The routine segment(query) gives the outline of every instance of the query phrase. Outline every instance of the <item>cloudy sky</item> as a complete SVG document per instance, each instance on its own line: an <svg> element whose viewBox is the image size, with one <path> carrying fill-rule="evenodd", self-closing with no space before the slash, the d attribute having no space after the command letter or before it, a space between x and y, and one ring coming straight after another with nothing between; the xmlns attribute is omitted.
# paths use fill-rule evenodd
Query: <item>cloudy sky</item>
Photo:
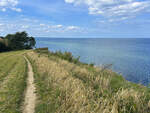
<svg viewBox="0 0 150 113"><path fill-rule="evenodd" d="M27 31L30 35L42 37L71 37L102 38L150 38L150 0L0 0L0 35L4 36L8 33L13 33L19 31Z"/></svg>

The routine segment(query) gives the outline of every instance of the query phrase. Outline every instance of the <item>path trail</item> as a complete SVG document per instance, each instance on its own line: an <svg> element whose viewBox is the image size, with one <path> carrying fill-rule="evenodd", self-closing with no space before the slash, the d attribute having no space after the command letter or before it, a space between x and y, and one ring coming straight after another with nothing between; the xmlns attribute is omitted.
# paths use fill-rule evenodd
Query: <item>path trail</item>
<svg viewBox="0 0 150 113"><path fill-rule="evenodd" d="M28 73L27 84L27 88L25 94L25 100L23 108L23 113L34 113L35 111L36 96L35 91L34 79L34 75L33 70L31 64L27 58L25 57L26 62L27 60L28 66Z"/></svg>

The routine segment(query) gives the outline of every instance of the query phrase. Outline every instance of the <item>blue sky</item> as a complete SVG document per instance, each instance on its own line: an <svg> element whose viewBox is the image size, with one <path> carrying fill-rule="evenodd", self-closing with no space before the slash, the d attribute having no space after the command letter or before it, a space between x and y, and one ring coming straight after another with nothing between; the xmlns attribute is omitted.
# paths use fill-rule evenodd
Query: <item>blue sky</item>
<svg viewBox="0 0 150 113"><path fill-rule="evenodd" d="M0 35L4 36L9 33L13 33L19 31L27 31L31 35L41 37L70 37L79 38L83 37L88 38L150 38L150 0L0 0Z"/></svg>

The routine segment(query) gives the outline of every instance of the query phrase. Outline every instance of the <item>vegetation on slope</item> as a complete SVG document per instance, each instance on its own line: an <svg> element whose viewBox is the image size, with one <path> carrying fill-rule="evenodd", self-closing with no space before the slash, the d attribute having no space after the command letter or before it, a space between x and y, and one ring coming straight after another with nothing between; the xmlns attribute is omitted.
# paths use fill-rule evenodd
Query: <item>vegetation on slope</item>
<svg viewBox="0 0 150 113"><path fill-rule="evenodd" d="M23 100L23 96L26 85L27 69L26 61L24 59L23 55L24 51L17 51L19 52L15 52L1 53L0 56L0 91L0 113L21 113L21 105Z"/></svg>
<svg viewBox="0 0 150 113"><path fill-rule="evenodd" d="M79 63L79 64L65 59L65 60L59 55L50 53L46 51L41 50L27 53L27 56L30 60L34 69L34 73L35 81L37 90L38 102L36 106L36 113L66 113L111 113L109 112L116 113L150 113L150 93L149 89L141 85L136 84L128 82L121 76L109 70L102 69L88 65L86 65Z"/></svg>
<svg viewBox="0 0 150 113"><path fill-rule="evenodd" d="M47 54L49 56L55 56L53 57L54 59L55 60L60 59L65 60L72 63L80 65L87 65L94 66L94 64L90 63L92 64L89 64L81 62L80 63L80 59L79 61L80 57L75 58L72 54L71 52L63 52L59 51L53 52L54 51L49 51L48 48L38 48L34 50L35 52L40 53L39 56L42 54Z"/></svg>

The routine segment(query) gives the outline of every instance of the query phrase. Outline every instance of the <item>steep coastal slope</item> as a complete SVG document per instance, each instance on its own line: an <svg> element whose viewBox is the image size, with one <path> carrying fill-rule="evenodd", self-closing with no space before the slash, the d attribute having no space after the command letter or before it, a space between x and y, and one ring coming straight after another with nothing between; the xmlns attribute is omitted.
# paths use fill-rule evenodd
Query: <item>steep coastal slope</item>
<svg viewBox="0 0 150 113"><path fill-rule="evenodd" d="M58 56L52 53L45 51L39 51L35 52L33 51L26 54L28 58L32 64L34 70L35 76L34 74L37 91L38 101L36 105L36 113L47 113L45 112L55 113L53 112L60 113L64 112L67 113L108 113L112 112L113 113L149 113L150 111L149 107L150 93L149 89L141 85L136 84L128 82L124 78L109 70L105 69L101 69L97 67L93 67L92 65L88 65L76 62L74 63L62 59L63 57Z"/></svg>

